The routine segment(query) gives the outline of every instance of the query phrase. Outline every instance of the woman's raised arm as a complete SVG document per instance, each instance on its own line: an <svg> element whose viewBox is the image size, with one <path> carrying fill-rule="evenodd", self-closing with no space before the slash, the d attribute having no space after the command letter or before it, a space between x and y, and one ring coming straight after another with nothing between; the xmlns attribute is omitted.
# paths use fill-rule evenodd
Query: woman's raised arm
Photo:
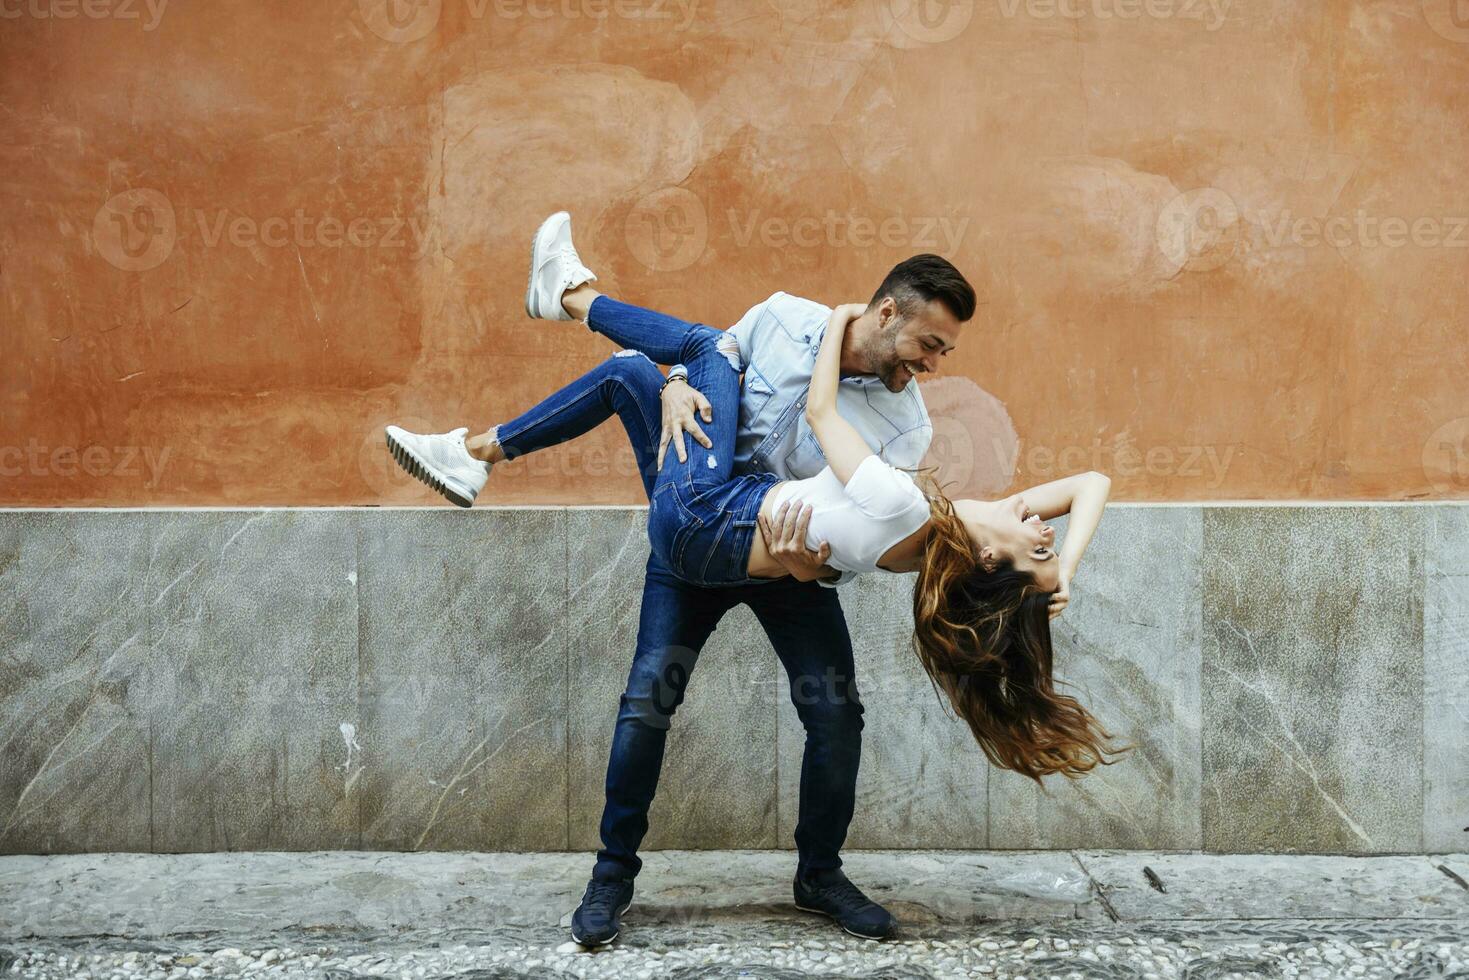
<svg viewBox="0 0 1469 980"><path fill-rule="evenodd" d="M842 344L848 324L866 310L865 304L845 304L833 310L814 365L807 400L805 415L830 467L844 485L849 481L859 465L874 452L856 430L837 412L837 402Z"/></svg>
<svg viewBox="0 0 1469 980"><path fill-rule="evenodd" d="M1091 471L1052 481L1026 490L1020 493L1031 513L1047 519L1069 514L1070 519L1062 548L1058 554L1060 587L1053 597L1050 608L1052 618L1059 614L1069 602L1069 585L1098 525L1110 493L1111 480L1100 472Z"/></svg>

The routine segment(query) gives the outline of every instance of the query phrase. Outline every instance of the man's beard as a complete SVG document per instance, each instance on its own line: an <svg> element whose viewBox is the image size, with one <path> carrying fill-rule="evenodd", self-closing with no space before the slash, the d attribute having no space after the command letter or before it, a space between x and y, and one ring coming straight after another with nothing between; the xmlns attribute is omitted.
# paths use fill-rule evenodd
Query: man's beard
<svg viewBox="0 0 1469 980"><path fill-rule="evenodd" d="M904 390L907 384L906 380L899 382L898 375L905 372L904 366L897 354L895 344L898 327L893 326L878 336L869 347L868 356L875 374L888 390L895 393Z"/></svg>

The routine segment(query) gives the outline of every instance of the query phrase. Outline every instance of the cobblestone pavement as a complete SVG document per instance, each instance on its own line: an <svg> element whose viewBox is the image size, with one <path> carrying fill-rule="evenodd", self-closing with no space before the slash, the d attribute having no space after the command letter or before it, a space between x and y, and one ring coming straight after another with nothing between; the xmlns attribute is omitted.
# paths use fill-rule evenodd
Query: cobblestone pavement
<svg viewBox="0 0 1469 980"><path fill-rule="evenodd" d="M1469 977L1469 855L1347 857L1207 855L1183 852L850 852L848 875L900 917L902 932L893 940L873 943L847 936L825 919L795 910L788 891L794 856L786 852L664 852L650 853L622 937L609 949L589 953L570 941L566 926L586 880L589 858L579 854L376 853L346 852L161 855L128 854L0 857L0 973L7 977L317 977L338 980L372 976L470 979L563 977L780 978L921 978L985 976L1012 978L1449 977Z"/></svg>

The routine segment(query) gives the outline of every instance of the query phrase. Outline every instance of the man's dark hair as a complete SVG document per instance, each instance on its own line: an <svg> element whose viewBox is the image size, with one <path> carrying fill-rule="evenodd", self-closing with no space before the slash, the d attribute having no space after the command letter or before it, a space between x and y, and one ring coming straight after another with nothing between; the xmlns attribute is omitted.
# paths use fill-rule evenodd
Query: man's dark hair
<svg viewBox="0 0 1469 980"><path fill-rule="evenodd" d="M955 266L938 254L925 253L913 256L892 268L876 291L869 305L875 305L886 297L893 297L900 315L905 319L916 314L919 305L931 300L939 300L961 323L970 320L975 312L976 298L973 288Z"/></svg>

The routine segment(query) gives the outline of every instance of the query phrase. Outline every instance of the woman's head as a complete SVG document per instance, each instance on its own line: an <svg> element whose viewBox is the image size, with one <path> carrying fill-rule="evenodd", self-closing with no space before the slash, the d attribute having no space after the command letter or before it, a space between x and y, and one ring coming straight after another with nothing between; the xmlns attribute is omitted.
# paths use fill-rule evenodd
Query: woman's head
<svg viewBox="0 0 1469 980"><path fill-rule="evenodd" d="M1055 530L1029 511L1023 496L1017 495L997 501L962 499L953 501L954 513L962 523L982 568L992 571L1005 564L1032 577L1037 587L1049 593L1059 589L1059 559L1054 547Z"/></svg>
<svg viewBox="0 0 1469 980"><path fill-rule="evenodd" d="M1112 738L1074 698L1055 692L1052 680L1053 655L1048 604L1058 580L1053 531L1027 518L1023 503L951 502L931 488L932 524L914 591L915 651L932 681L968 725L991 763L1040 781L1042 774L1061 773L1072 779L1107 761L1100 741Z"/></svg>

